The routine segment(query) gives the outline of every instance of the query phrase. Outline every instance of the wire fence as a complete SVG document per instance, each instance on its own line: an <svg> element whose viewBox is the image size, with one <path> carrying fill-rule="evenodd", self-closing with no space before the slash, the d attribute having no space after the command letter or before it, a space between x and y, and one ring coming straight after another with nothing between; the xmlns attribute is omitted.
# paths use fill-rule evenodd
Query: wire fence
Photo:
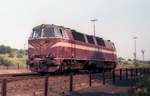
<svg viewBox="0 0 150 96"><path fill-rule="evenodd" d="M149 75L150 73L150 68L134 68L128 69L130 68L124 68L126 69L121 69L110 71L112 72L107 72L103 71L102 73L94 73L90 72L87 74L82 74L84 75L78 74L74 74L71 72L70 71L70 75L64 76L47 76L35 77L31 78L27 77L22 78L20 77L15 77L18 79L8 79L6 78L0 79L0 95L3 96L59 96L63 95L65 96L71 92L74 91L79 90L83 88L89 87L96 86L99 84L103 84L110 83L114 84L119 81L131 79L141 78L142 75Z"/></svg>
<svg viewBox="0 0 150 96"><path fill-rule="evenodd" d="M9 66L0 66L0 69L8 69L6 70L13 69L29 69L29 66L27 65L15 64L17 65Z"/></svg>

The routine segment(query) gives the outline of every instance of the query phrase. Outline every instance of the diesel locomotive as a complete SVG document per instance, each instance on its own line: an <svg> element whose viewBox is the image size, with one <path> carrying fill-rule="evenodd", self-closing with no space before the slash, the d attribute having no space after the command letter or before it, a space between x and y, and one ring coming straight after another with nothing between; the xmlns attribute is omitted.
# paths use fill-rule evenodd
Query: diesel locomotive
<svg viewBox="0 0 150 96"><path fill-rule="evenodd" d="M116 49L114 43L109 40L105 40L102 38L96 36L85 34L69 28L64 28L66 27L50 24L41 24L41 25L34 27L28 41L28 59L29 57L28 63L30 70L34 72L51 72L62 71L70 69L74 69L99 70L103 70L108 69L113 70L116 66Z"/></svg>

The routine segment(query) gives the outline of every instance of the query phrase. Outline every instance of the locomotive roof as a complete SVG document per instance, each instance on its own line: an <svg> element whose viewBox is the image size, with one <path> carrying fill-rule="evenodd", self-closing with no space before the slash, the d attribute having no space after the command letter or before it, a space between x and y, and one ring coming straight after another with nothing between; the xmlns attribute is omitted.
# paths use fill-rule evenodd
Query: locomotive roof
<svg viewBox="0 0 150 96"><path fill-rule="evenodd" d="M53 27L66 28L64 26L60 26L52 24L40 24L42 25L35 26L33 29L44 27L50 28Z"/></svg>
<svg viewBox="0 0 150 96"><path fill-rule="evenodd" d="M42 25L35 26L33 29L33 30L41 27L51 28L52 27L62 28L72 30L76 32L90 36L94 36L93 35L86 34L81 32L75 31L77 30L72 29L62 26L51 24L40 24ZM102 37L95 36L97 38L99 38L104 39ZM111 42L111 40L107 40L105 41Z"/></svg>

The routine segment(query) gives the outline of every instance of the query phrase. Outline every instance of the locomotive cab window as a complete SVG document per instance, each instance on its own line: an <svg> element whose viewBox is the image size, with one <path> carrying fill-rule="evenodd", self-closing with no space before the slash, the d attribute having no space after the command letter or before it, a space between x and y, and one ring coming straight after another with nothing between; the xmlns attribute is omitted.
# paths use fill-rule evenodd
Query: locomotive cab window
<svg viewBox="0 0 150 96"><path fill-rule="evenodd" d="M54 37L55 36L54 29L55 28L44 28L43 35L43 37Z"/></svg>
<svg viewBox="0 0 150 96"><path fill-rule="evenodd" d="M42 31L33 29L33 31L31 35L32 35L31 38L40 38L41 36L41 32Z"/></svg>
<svg viewBox="0 0 150 96"><path fill-rule="evenodd" d="M55 31L55 36L58 37L63 37L63 30L59 28L56 28Z"/></svg>
<svg viewBox="0 0 150 96"><path fill-rule="evenodd" d="M112 44L112 48L115 49L115 46L113 42Z"/></svg>

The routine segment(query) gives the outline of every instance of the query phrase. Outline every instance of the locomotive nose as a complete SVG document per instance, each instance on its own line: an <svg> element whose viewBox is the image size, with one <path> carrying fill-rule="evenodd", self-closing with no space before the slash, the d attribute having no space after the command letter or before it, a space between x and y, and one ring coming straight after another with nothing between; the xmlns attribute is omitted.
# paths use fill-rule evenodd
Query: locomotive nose
<svg viewBox="0 0 150 96"><path fill-rule="evenodd" d="M41 39L33 39L35 40L30 40L29 43L28 48L29 46L29 50L30 52L28 53L31 53L35 55L47 55L48 52L47 51L49 45L49 41Z"/></svg>

